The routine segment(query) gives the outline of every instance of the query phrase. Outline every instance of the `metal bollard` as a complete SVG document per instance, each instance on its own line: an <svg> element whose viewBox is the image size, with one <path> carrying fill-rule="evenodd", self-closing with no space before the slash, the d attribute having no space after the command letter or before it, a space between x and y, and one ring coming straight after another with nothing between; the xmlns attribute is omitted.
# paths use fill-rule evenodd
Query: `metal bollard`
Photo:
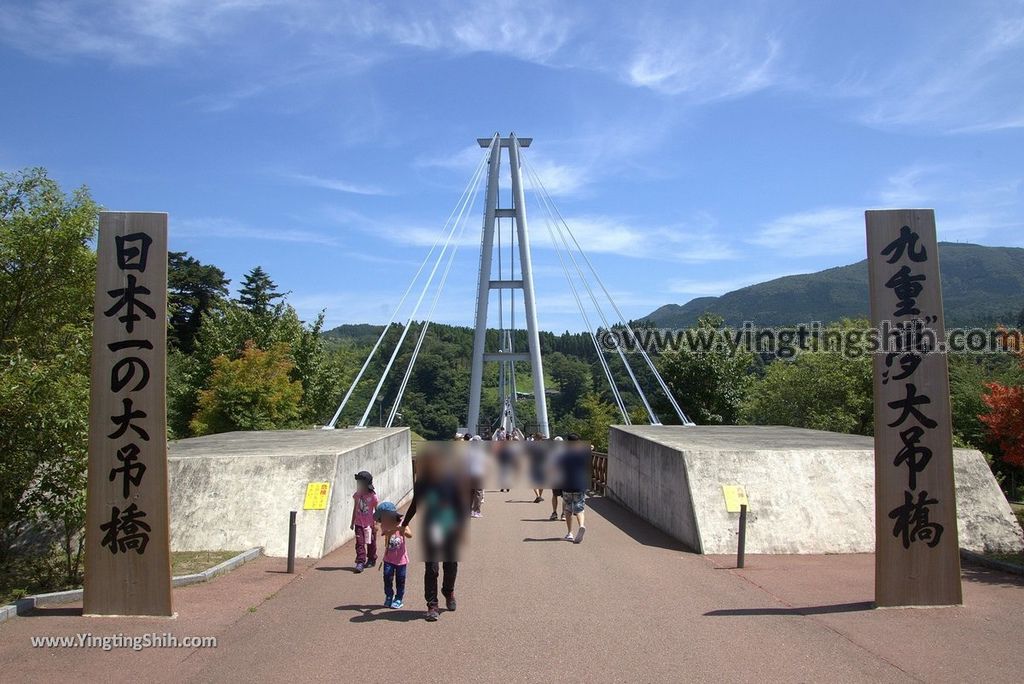
<svg viewBox="0 0 1024 684"><path fill-rule="evenodd" d="M297 511L290 511L288 546L287 569L287 574L294 574L295 568L295 555L296 537L297 525L296 521L297 515Z"/></svg>
<svg viewBox="0 0 1024 684"><path fill-rule="evenodd" d="M747 508L746 504L741 504L740 511L738 539L737 564L737 568L743 568L745 559L745 540L746 534Z"/></svg>

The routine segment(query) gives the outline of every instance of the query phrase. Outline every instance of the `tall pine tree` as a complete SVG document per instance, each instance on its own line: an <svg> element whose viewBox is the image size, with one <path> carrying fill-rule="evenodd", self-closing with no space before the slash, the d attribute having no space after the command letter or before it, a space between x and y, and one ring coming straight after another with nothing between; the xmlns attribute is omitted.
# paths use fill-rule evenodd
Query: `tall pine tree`
<svg viewBox="0 0 1024 684"><path fill-rule="evenodd" d="M170 340L173 345L185 353L191 353L194 348L194 341L204 316L215 302L228 294L228 282L223 271L215 266L203 264L185 252L169 252L168 289Z"/></svg>
<svg viewBox="0 0 1024 684"><path fill-rule="evenodd" d="M270 312L274 305L274 301L284 297L284 293L279 293L276 285L269 276L260 266L256 266L245 275L243 283L239 291L238 303L253 314L265 314Z"/></svg>

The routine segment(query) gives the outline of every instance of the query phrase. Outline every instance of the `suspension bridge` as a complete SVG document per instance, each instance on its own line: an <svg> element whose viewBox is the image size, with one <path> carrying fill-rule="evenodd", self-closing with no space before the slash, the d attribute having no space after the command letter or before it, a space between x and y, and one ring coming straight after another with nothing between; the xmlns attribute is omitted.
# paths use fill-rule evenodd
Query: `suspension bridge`
<svg viewBox="0 0 1024 684"><path fill-rule="evenodd" d="M418 291L399 336L356 426L365 428L375 403L383 400L382 392L410 331L420 322L419 330L384 426L393 426L420 351L451 273L454 260L477 204L482 184L484 194L470 384L465 424L458 431L487 435L498 426L510 432L522 426L515 413L520 394L516 377L516 363L530 363L536 431L547 438L550 434L542 357L540 347L529 226L527 216L527 189L532 197L531 207L539 209L551 243L623 424L632 424L631 411L605 354L614 352L625 371L650 425L663 424L647 396L650 391L661 392L673 410L675 423L693 426L642 344L632 344L656 385L645 388L621 344L608 349L597 340L600 329L620 328L629 341L636 341L636 335L602 278L525 154L533 139L495 133L491 138L477 139L484 151L462 193L331 418L323 429L334 429L378 352L382 350L387 334L405 312L410 294ZM481 421L481 400L484 363L499 363L498 383L499 415ZM501 170L503 157L507 159L511 206L501 207ZM490 323L497 323L499 349L486 349L487 333ZM516 349L517 322L525 327L526 350Z"/></svg>
<svg viewBox="0 0 1024 684"><path fill-rule="evenodd" d="M75 597L41 597L0 628L0 659L18 681L109 678L111 671L143 671L153 681L328 679L343 671L362 678L398 681L482 680L529 681L553 677L581 680L878 681L1010 680L1020 668L1014 635L1024 630L1024 586L1018 576L968 564L962 569L964 604L925 611L874 611L874 448L870 438L772 426L694 426L642 345L604 349L596 332L615 328L635 343L635 332L527 156L532 139L497 135L479 140L482 158L325 429L218 434L171 443L169 452L171 548L178 552L261 548L264 556L208 583L174 590L176 618L84 616ZM412 538L405 608L383 607L379 575L354 572L352 474L369 469L380 497L405 505L413 486L409 429L394 427L410 378L464 238L483 195L470 388L462 430L481 434L524 426L516 404L532 394L536 432L550 436L526 201L542 221L623 424L614 426L586 514L586 544L564 543L565 523L549 519L549 503L519 493L488 490L458 574L459 609L434 623L423 620L423 539ZM1021 551L1024 537L980 452L955 450L959 545L967 551ZM217 648L71 649L86 638L116 635L133 639L157 635L215 638ZM498 412L490 416L481 401L486 363L498 363ZM382 427L367 426L392 372L400 374ZM731 507L729 490L745 485L751 514L749 531ZM752 557L744 567L731 552L741 529ZM516 364L530 364L531 392L519 392ZM367 405L350 408L361 382L373 386ZM511 202L501 203L502 159L506 160ZM658 395L672 408L664 426L651 398ZM376 355L388 358L376 383L367 374ZM336 429L347 408L353 410L355 429ZM412 349L404 369L395 366L406 344ZM394 347L387 347L389 329L402 326ZM297 555L294 575L281 556ZM615 381L619 364L628 382Z"/></svg>

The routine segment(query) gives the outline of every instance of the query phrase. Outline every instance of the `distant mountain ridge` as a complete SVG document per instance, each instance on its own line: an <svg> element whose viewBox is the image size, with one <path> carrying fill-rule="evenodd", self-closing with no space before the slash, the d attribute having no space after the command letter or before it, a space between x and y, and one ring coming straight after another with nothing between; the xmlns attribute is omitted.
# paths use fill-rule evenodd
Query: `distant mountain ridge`
<svg viewBox="0 0 1024 684"><path fill-rule="evenodd" d="M715 297L698 297L682 305L668 303L642 318L660 327L675 328L693 326L703 313L714 313L724 318L727 325L738 326L747 320L761 326L790 325L815 321L830 322L849 317L867 318L869 314L866 259L856 263L807 274L787 276L752 285ZM940 242L939 253L946 327L958 327L998 323L1016 324L1024 308L1024 248L983 246L973 244Z"/></svg>

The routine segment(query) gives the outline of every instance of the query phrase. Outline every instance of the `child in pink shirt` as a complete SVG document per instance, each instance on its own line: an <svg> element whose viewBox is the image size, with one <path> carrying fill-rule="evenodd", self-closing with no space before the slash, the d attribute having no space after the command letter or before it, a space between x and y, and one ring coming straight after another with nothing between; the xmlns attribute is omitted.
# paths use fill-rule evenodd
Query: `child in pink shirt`
<svg viewBox="0 0 1024 684"><path fill-rule="evenodd" d="M366 471L361 471L355 475L357 486L356 491L353 495L354 502L350 529L355 530L356 542L356 564L355 569L357 573L362 572L365 567L371 567L376 564L377 554L375 531L374 514L378 504L378 499L375 493L372 480L372 475Z"/></svg>
<svg viewBox="0 0 1024 684"><path fill-rule="evenodd" d="M402 515L398 511L394 503L385 500L378 507L374 518L381 522L381 535L385 540L385 549L383 559L383 568L385 599L384 607L401 608L403 604L408 558L405 538L411 538L412 533L400 527Z"/></svg>

